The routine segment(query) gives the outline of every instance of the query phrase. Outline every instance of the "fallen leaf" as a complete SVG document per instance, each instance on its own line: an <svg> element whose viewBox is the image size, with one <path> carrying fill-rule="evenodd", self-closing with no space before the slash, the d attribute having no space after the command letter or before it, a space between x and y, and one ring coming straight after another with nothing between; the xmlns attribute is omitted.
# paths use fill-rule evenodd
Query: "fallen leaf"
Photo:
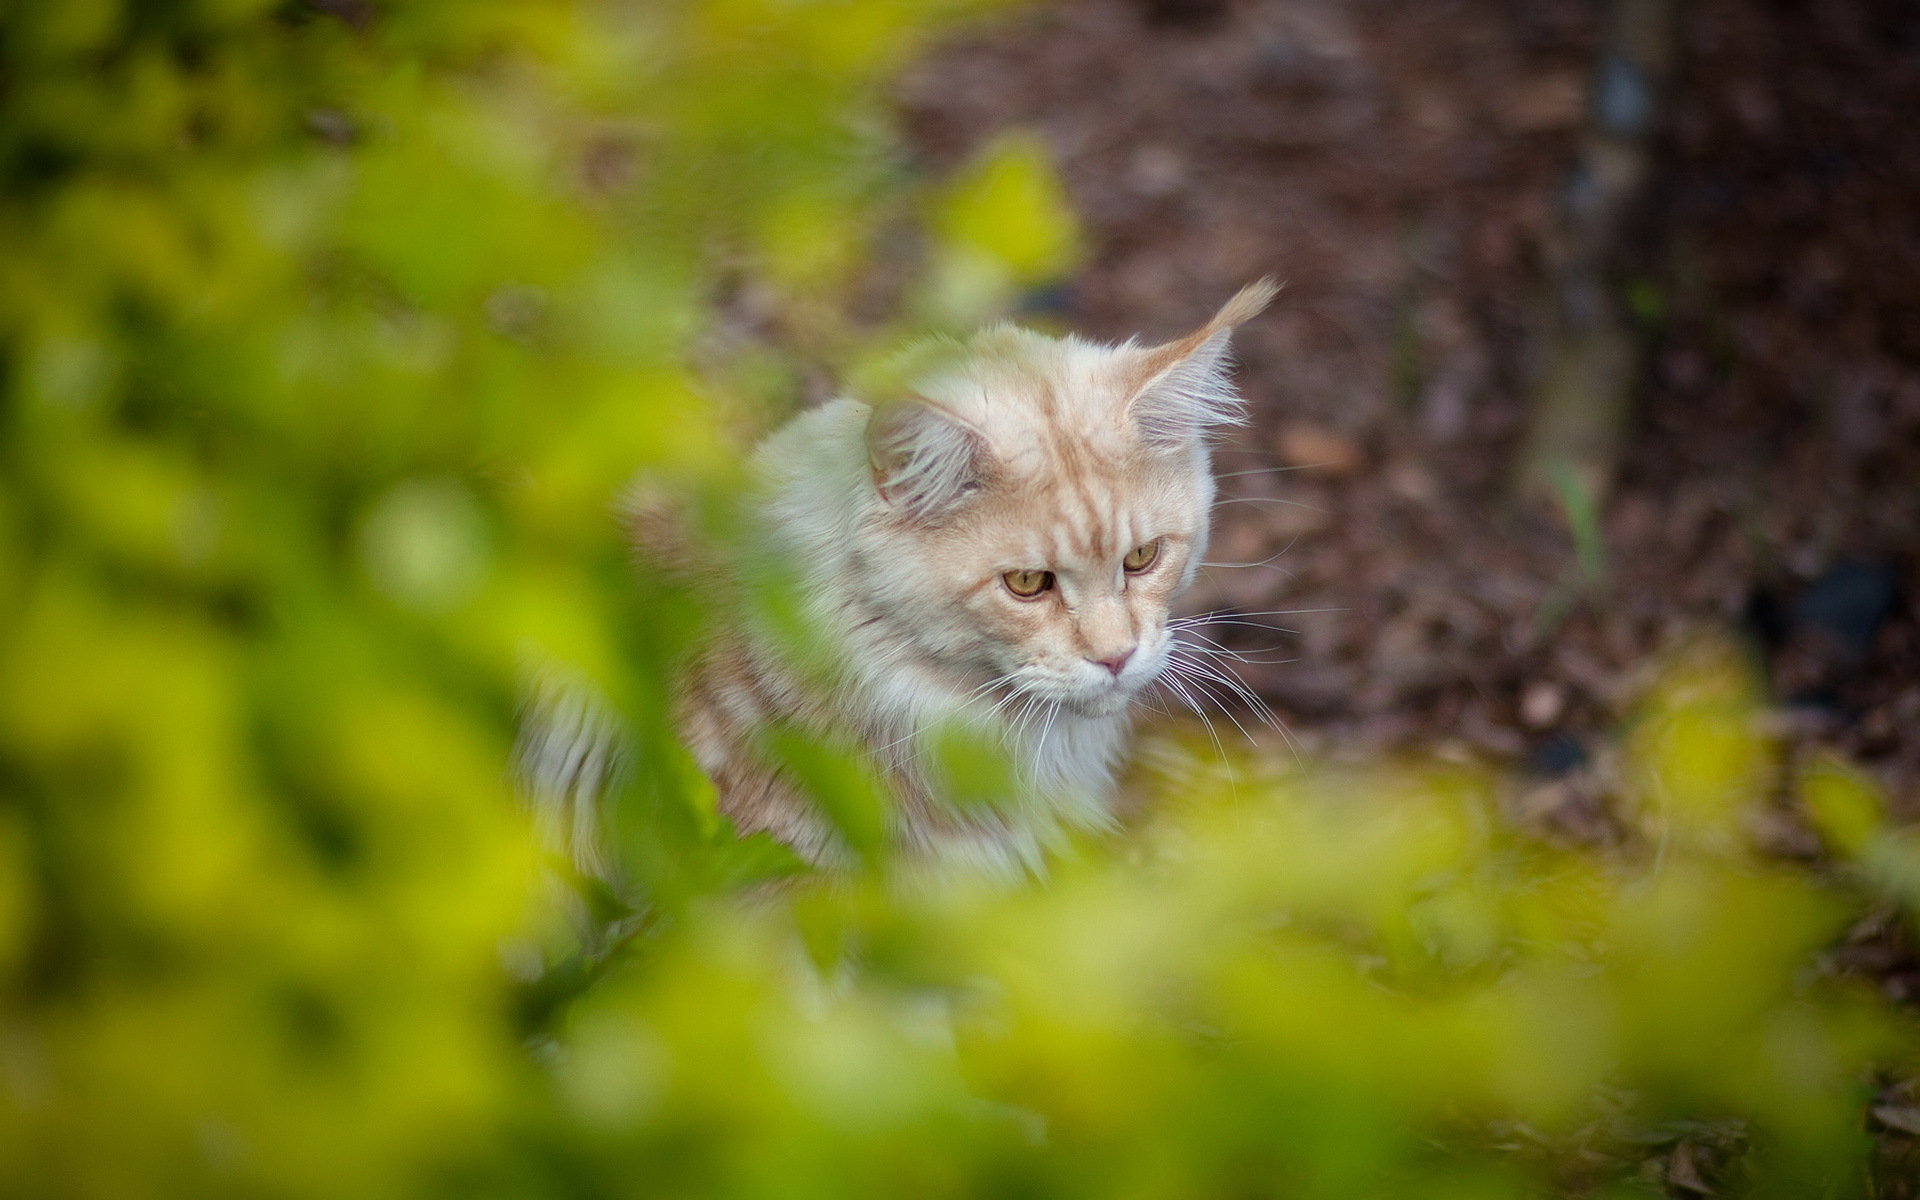
<svg viewBox="0 0 1920 1200"><path fill-rule="evenodd" d="M1289 423L1280 429L1277 445L1279 456L1287 465L1299 467L1316 467L1331 475L1348 475L1363 465L1363 450L1357 439L1326 428L1303 423Z"/></svg>
<svg viewBox="0 0 1920 1200"><path fill-rule="evenodd" d="M1580 73L1565 71L1543 75L1523 82L1514 89L1503 114L1507 127L1516 132L1528 133L1568 128L1579 124L1584 117L1587 103L1587 86L1585 78Z"/></svg>

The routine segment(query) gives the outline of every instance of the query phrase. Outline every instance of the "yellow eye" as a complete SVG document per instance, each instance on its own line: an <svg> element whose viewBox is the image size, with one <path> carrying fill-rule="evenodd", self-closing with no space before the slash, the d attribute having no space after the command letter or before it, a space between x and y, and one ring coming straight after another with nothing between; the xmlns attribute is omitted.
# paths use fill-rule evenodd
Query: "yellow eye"
<svg viewBox="0 0 1920 1200"><path fill-rule="evenodd" d="M1123 564L1128 572L1138 572L1143 571L1153 564L1157 557L1161 543L1159 538L1137 547L1125 556Z"/></svg>
<svg viewBox="0 0 1920 1200"><path fill-rule="evenodd" d="M1002 578L1009 591L1021 598L1034 598L1049 590L1054 584L1053 572L1040 570L1018 570L1005 573Z"/></svg>

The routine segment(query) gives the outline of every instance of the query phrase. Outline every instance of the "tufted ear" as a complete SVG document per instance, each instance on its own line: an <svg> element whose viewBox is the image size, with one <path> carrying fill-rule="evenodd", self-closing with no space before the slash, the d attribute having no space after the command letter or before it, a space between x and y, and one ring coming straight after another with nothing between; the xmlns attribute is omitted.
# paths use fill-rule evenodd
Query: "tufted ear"
<svg viewBox="0 0 1920 1200"><path fill-rule="evenodd" d="M920 520L937 521L952 513L987 482L993 465L985 436L969 423L929 401L914 396L875 408L867 428L869 458L875 484L883 500Z"/></svg>
<svg viewBox="0 0 1920 1200"><path fill-rule="evenodd" d="M1243 402L1233 389L1227 373L1231 330L1263 311L1280 287L1269 277L1241 289L1204 327L1178 340L1142 351L1136 388L1128 404L1128 412L1150 443L1165 446L1185 446L1217 426L1243 424Z"/></svg>

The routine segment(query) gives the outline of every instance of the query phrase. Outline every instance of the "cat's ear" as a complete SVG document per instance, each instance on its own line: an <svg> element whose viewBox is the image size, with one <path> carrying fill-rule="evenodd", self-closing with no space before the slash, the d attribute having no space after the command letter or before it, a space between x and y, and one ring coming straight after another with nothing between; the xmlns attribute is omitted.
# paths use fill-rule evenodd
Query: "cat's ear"
<svg viewBox="0 0 1920 1200"><path fill-rule="evenodd" d="M987 481L992 462L986 438L977 428L935 404L915 396L876 407L868 422L867 437L870 463L876 487L884 501L922 520L936 520L956 510Z"/></svg>
<svg viewBox="0 0 1920 1200"><path fill-rule="evenodd" d="M1280 289L1272 278L1264 278L1242 289L1204 326L1183 338L1141 352L1133 394L1128 403L1128 413L1149 443L1171 447L1187 446L1215 426L1244 424L1243 401L1234 390L1228 375L1230 338L1233 329L1263 311Z"/></svg>

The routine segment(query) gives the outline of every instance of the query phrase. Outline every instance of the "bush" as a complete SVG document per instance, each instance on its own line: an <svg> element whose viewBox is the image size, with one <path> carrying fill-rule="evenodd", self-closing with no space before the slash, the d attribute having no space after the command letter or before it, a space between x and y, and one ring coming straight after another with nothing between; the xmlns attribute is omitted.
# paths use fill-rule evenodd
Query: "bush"
<svg viewBox="0 0 1920 1200"><path fill-rule="evenodd" d="M902 310L963 322L1072 263L1073 229L1035 144L1015 136L943 190L891 155L878 86L960 3L691 0L658 4L70 3L16 7L0 22L0 1190L19 1195L1494 1195L1641 1187L1650 1146L1673 1177L1794 1196L1864 1189L1861 1109L1879 1067L1911 1066L1906 1019L1812 966L1864 891L1913 892L1911 849L1880 827L1870 789L1835 766L1802 789L1855 874L1789 869L1746 852L1739 821L1779 776L1737 668L1721 658L1679 675L1634 734L1651 839L1607 857L1543 847L1504 829L1497 780L1450 768L1324 779L1243 761L1231 786L1184 750L1162 754L1163 817L1135 836L1063 857L1044 886L931 883L878 855L862 872L742 905L740 889L794 866L775 846L736 840L667 723L673 661L700 629L703 597L634 574L608 506L637 470L710 504L709 535L725 540L739 426L763 426L795 401L806 366L728 334L744 320L771 320L799 351L858 376L898 329L859 334L845 297L875 241L926 216L935 233ZM608 886L545 859L512 782L523 700L556 676L603 694L631 743L610 805Z"/></svg>

